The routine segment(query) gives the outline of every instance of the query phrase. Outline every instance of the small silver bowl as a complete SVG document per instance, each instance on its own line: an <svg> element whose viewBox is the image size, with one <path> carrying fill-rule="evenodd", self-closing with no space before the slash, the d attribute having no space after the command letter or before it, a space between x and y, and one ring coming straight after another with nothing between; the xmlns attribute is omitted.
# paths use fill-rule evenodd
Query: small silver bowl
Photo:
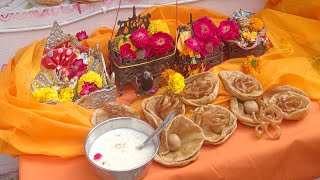
<svg viewBox="0 0 320 180"><path fill-rule="evenodd" d="M85 142L85 154L87 158L96 171L98 176L105 180L134 180L141 179L145 175L151 160L153 159L157 152L159 148L159 137L155 136L152 140L155 146L155 151L151 158L148 161L141 165L134 167L130 169L118 170L114 170L101 167L97 165L89 158L89 154L90 148L93 142L100 136L106 132L114 129L121 128L130 128L141 132L146 134L147 136L151 135L154 130L151 126L144 121L129 117L120 117L118 118L114 118L103 122L98 125L91 130L88 135Z"/></svg>

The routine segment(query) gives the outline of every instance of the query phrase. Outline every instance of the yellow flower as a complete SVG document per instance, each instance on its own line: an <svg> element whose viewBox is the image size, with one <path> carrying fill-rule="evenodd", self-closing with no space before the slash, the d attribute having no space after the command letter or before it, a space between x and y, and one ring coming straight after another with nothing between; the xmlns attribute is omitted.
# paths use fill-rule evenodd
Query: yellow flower
<svg viewBox="0 0 320 180"><path fill-rule="evenodd" d="M185 81L183 76L179 73L175 73L169 76L168 85L169 90L177 94L182 92L185 86Z"/></svg>
<svg viewBox="0 0 320 180"><path fill-rule="evenodd" d="M96 73L92 71L87 72L86 74L82 75L78 82L78 86L77 91L79 95L82 89L82 87L85 81L86 82L95 83L99 89L100 88L102 87L102 79L99 74Z"/></svg>
<svg viewBox="0 0 320 180"><path fill-rule="evenodd" d="M65 102L65 101L68 102L72 102L74 95L73 89L69 87L62 89L59 94L59 97L60 101Z"/></svg>
<svg viewBox="0 0 320 180"><path fill-rule="evenodd" d="M241 35L245 40L250 41L255 41L257 37L257 32L249 32L243 31L241 34Z"/></svg>
<svg viewBox="0 0 320 180"><path fill-rule="evenodd" d="M261 19L253 17L251 17L250 20L250 24L249 29L252 31L259 31L263 29L264 25L263 21Z"/></svg>
<svg viewBox="0 0 320 180"><path fill-rule="evenodd" d="M131 34L129 34L127 35L122 37L118 43L118 48L120 51L121 46L127 43L131 45L131 50L136 51L137 49L136 48L132 43L130 39Z"/></svg>
<svg viewBox="0 0 320 180"><path fill-rule="evenodd" d="M245 59L243 65L243 69L244 73L251 75L261 74L260 73L260 59L255 57L256 56L251 55L246 58L248 59Z"/></svg>
<svg viewBox="0 0 320 180"><path fill-rule="evenodd" d="M44 102L52 100L56 100L57 101L59 100L58 96L58 92L55 90L49 87L44 87L46 88L40 88L33 91L32 93L35 99L39 102Z"/></svg>
<svg viewBox="0 0 320 180"><path fill-rule="evenodd" d="M158 20L151 22L148 28L149 33L152 34L159 32L162 32L170 34L170 30L167 23L163 21L159 20Z"/></svg>

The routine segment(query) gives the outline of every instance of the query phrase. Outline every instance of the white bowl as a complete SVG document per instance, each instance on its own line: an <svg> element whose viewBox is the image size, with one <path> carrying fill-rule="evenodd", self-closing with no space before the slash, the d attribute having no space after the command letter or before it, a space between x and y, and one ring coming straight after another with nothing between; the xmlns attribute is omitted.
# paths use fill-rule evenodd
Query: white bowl
<svg viewBox="0 0 320 180"><path fill-rule="evenodd" d="M118 118L114 118L103 122L99 124L90 131L86 139L85 144L85 154L88 160L95 169L97 173L102 179L107 180L112 180L110 179L119 180L134 180L142 178L145 174L148 168L149 162L153 159L157 152L159 148L160 141L158 136L155 136L152 140L155 146L155 151L151 157L148 161L141 165L137 165L137 166L130 169L119 170L115 170L109 169L99 166L92 161L89 157L89 153L92 143L100 136L106 132L114 129L123 128L128 128L136 130L141 132L147 135L147 136L151 135L154 130L151 126L144 121L129 117L120 117Z"/></svg>

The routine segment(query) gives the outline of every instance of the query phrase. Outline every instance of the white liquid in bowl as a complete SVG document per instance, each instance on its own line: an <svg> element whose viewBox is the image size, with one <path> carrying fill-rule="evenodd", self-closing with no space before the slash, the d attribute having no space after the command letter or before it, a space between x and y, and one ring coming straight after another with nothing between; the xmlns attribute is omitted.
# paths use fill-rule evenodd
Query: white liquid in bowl
<svg viewBox="0 0 320 180"><path fill-rule="evenodd" d="M101 167L113 170L125 170L140 166L146 163L153 155L156 150L155 146L151 140L143 149L139 150L136 147L140 145L147 139L147 135L143 133L133 129L127 128L119 128L107 132L98 137L92 144L89 153L89 158L96 164ZM102 155L101 158L95 159L95 155L99 153Z"/></svg>

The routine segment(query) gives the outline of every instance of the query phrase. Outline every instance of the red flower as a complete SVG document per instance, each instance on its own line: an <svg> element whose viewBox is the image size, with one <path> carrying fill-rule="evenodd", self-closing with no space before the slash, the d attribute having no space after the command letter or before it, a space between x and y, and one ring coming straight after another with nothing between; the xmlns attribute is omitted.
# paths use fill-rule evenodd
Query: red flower
<svg viewBox="0 0 320 180"><path fill-rule="evenodd" d="M206 16L204 17L203 17L194 22L193 29L195 36L199 39L203 41L211 41L211 39L215 36L217 32L217 28L213 22Z"/></svg>
<svg viewBox="0 0 320 180"><path fill-rule="evenodd" d="M202 50L200 53L202 57L204 57L208 55L208 54L212 54L215 50L218 45L219 47L221 42L219 38L215 37L212 40L212 41L204 43Z"/></svg>
<svg viewBox="0 0 320 180"><path fill-rule="evenodd" d="M87 64L85 64L83 63L83 59L76 59L72 62L73 63L69 65L68 72L68 78L70 79L76 76L80 78L85 72L86 74L87 68Z"/></svg>
<svg viewBox="0 0 320 180"><path fill-rule="evenodd" d="M146 47L149 41L149 37L148 32L146 29L142 28L139 29L135 31L131 34L130 39L133 45L138 49L142 49Z"/></svg>
<svg viewBox="0 0 320 180"><path fill-rule="evenodd" d="M131 45L128 43L123 44L120 48L120 56L123 61L126 58L128 58L132 60L136 59L137 57L136 53L131 49Z"/></svg>
<svg viewBox="0 0 320 180"><path fill-rule="evenodd" d="M227 21L222 21L219 26L218 31L218 35L224 42L235 39L239 38L240 33L239 28L235 22L230 20L225 20Z"/></svg>
<svg viewBox="0 0 320 180"><path fill-rule="evenodd" d="M150 39L150 47L153 51L154 54L159 55L164 54L170 51L173 47L173 39L169 34L161 32L157 32L152 35Z"/></svg>
<svg viewBox="0 0 320 180"><path fill-rule="evenodd" d="M212 67L212 66L207 65L204 70L205 72L210 70Z"/></svg>
<svg viewBox="0 0 320 180"><path fill-rule="evenodd" d="M99 90L99 89L95 83L93 82L84 82L83 87L82 85L82 89L80 93L80 96L86 95L97 90Z"/></svg>
<svg viewBox="0 0 320 180"><path fill-rule="evenodd" d="M197 37L193 36L183 42L190 48L190 49L197 52L201 52L203 46L203 42L198 39Z"/></svg>
<svg viewBox="0 0 320 180"><path fill-rule="evenodd" d="M87 39L88 37L86 33L86 31L81 31L77 33L76 36L79 42L80 41Z"/></svg>
<svg viewBox="0 0 320 180"><path fill-rule="evenodd" d="M102 154L98 153L94 155L94 160L98 160L102 158Z"/></svg>
<svg viewBox="0 0 320 180"><path fill-rule="evenodd" d="M147 58L151 57L154 53L154 52L150 47L146 47L145 49L145 53L144 58Z"/></svg>
<svg viewBox="0 0 320 180"><path fill-rule="evenodd" d="M59 49L55 49L48 52L46 56L42 59L41 63L45 68L50 69L56 69L58 70L62 68L67 69L70 63L72 63L77 56L71 49L67 48L57 48Z"/></svg>

